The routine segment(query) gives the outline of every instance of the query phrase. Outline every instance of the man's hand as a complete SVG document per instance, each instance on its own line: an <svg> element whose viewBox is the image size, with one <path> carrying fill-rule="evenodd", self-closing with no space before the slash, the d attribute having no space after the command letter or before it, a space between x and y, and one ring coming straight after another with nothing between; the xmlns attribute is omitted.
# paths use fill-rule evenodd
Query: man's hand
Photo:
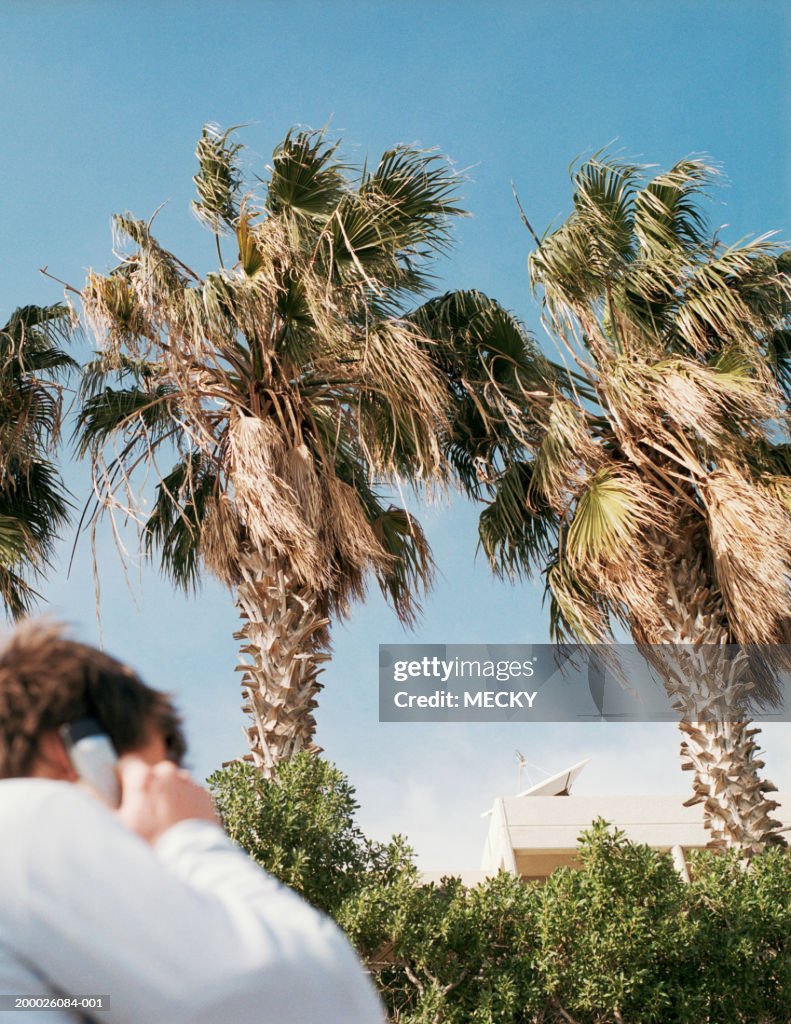
<svg viewBox="0 0 791 1024"><path fill-rule="evenodd" d="M125 825L150 843L154 843L168 828L183 820L200 819L220 823L210 794L186 773L167 760L151 766L131 754L119 759L118 766L121 783L121 801L118 814Z"/></svg>

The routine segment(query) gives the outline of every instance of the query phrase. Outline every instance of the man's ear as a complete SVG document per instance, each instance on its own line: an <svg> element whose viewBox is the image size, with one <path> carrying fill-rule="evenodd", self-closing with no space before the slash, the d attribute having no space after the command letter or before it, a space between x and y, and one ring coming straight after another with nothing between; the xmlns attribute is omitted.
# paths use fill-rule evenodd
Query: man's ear
<svg viewBox="0 0 791 1024"><path fill-rule="evenodd" d="M78 782L78 777L61 737L55 730L43 733L39 740L36 760L33 773L34 776L72 782Z"/></svg>

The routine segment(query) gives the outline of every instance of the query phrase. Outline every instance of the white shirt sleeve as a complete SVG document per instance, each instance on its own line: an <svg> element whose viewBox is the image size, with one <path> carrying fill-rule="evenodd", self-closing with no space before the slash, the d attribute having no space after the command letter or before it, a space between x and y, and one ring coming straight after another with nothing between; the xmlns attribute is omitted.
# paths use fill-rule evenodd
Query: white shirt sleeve
<svg viewBox="0 0 791 1024"><path fill-rule="evenodd" d="M384 1020L381 1004L347 940L331 921L259 868L212 823L200 821L181 822L163 835L153 849L121 825L112 814L73 785L39 780L9 780L0 784L0 820L5 830L13 821L15 835L4 834L0 852L0 909L5 933L12 936L15 955L34 966L56 990L72 995L108 994L111 1009L92 1018L107 1024L379 1024ZM8 793L16 785L17 800Z"/></svg>

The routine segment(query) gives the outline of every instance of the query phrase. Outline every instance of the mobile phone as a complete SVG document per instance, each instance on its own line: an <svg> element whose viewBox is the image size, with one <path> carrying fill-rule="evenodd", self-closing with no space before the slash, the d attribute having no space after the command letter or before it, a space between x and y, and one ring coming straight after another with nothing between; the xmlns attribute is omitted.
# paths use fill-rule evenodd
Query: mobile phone
<svg viewBox="0 0 791 1024"><path fill-rule="evenodd" d="M118 757L112 742L99 722L95 718L84 717L61 726L59 731L74 768L81 781L87 784L103 802L114 809L120 805L120 784L116 768Z"/></svg>

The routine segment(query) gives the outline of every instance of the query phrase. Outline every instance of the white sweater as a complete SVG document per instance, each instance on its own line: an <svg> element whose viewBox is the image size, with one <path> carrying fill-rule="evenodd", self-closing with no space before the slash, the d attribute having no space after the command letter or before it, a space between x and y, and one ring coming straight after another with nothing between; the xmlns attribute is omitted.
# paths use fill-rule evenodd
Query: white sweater
<svg viewBox="0 0 791 1024"><path fill-rule="evenodd" d="M71 783L36 779L0 780L0 995L110 995L110 1011L0 1011L0 1024L67 1024L84 1019L107 1024L379 1024L385 1019L380 1002L347 940L332 922L254 864L215 824L197 820L181 822L166 832L152 848L121 825L112 813Z"/></svg>

